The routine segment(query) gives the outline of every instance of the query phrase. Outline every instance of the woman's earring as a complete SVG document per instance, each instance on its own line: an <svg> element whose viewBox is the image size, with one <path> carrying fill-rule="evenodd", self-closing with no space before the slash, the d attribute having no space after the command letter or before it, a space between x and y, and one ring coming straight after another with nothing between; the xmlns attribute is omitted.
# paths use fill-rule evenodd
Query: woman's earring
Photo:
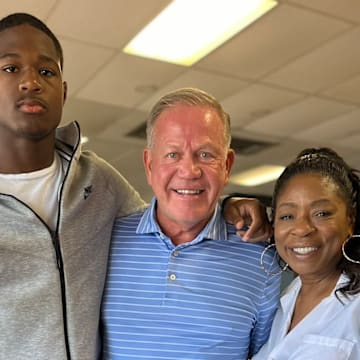
<svg viewBox="0 0 360 360"><path fill-rule="evenodd" d="M350 257L346 252L345 248L347 247L358 246L358 249L360 249L360 240L358 240L358 243L354 245L355 244L351 244L350 240L355 238L359 238L360 236L360 235L351 235L342 245L342 253L345 259L349 261L350 262L357 264L360 264L360 260L356 260ZM359 253L359 250L358 251Z"/></svg>
<svg viewBox="0 0 360 360"><path fill-rule="evenodd" d="M276 272L272 272L265 267L264 260L265 253L273 247L276 245L274 244L270 244L262 251L260 259L260 263L262 268L266 274L274 276L279 274L286 270L288 268L288 264L286 263L282 268L279 264L280 268L280 271ZM277 252L275 250L275 257L279 258L277 259L278 263L279 263L280 259L280 258Z"/></svg>

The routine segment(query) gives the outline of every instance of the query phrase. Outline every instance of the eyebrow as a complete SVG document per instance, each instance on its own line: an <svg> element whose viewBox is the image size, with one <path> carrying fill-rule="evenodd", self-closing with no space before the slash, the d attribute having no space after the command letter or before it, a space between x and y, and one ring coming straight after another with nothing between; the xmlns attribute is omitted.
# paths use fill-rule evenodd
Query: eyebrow
<svg viewBox="0 0 360 360"><path fill-rule="evenodd" d="M0 53L0 59L9 58L20 58L20 55L16 53Z"/></svg>
<svg viewBox="0 0 360 360"><path fill-rule="evenodd" d="M0 59L11 58L20 59L21 57L21 55L17 53L0 53ZM54 59L46 55L41 55L40 54L39 59L46 62L50 62L58 65L59 63L59 61L57 61Z"/></svg>
<svg viewBox="0 0 360 360"><path fill-rule="evenodd" d="M312 202L311 201L311 205L312 207L322 205L329 204L330 202L330 200L323 198L324 199L319 199ZM280 203L277 208L288 207L294 208L298 206L299 205L295 202L283 202L285 203Z"/></svg>

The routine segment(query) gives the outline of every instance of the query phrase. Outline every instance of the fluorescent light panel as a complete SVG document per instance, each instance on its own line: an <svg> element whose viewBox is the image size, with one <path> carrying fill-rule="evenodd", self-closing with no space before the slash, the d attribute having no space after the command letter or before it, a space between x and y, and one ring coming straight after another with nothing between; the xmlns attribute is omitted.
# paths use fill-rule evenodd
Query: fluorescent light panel
<svg viewBox="0 0 360 360"><path fill-rule="evenodd" d="M277 5L277 1L273 0L174 0L122 50L126 53L182 65L190 66L208 54L265 13Z"/></svg>
<svg viewBox="0 0 360 360"><path fill-rule="evenodd" d="M230 177L230 182L238 185L247 186L257 186L277 179L284 170L284 166L268 165L263 165L234 175Z"/></svg>
<svg viewBox="0 0 360 360"><path fill-rule="evenodd" d="M86 136L81 136L81 144L85 144L85 143L89 142L89 138Z"/></svg>

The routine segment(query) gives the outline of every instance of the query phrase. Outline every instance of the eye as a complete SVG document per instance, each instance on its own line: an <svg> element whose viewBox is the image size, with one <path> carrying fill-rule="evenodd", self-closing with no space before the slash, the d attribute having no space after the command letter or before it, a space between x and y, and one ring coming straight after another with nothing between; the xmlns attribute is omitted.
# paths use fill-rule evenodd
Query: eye
<svg viewBox="0 0 360 360"><path fill-rule="evenodd" d="M317 217L326 217L331 215L332 214L328 211L322 210L315 213L316 218Z"/></svg>
<svg viewBox="0 0 360 360"><path fill-rule="evenodd" d="M178 155L174 152L171 152L167 154L166 157L171 159L175 159L177 156Z"/></svg>
<svg viewBox="0 0 360 360"><path fill-rule="evenodd" d="M294 218L293 217L291 214L282 214L284 215L279 215L278 219L282 221L288 221Z"/></svg>
<svg viewBox="0 0 360 360"><path fill-rule="evenodd" d="M18 71L18 68L17 67L12 65L9 65L4 67L3 66L2 70L9 73L14 73Z"/></svg>
<svg viewBox="0 0 360 360"><path fill-rule="evenodd" d="M201 159L207 159L212 158L212 157L211 153L203 151L202 153L201 151L199 155Z"/></svg>
<svg viewBox="0 0 360 360"><path fill-rule="evenodd" d="M56 74L53 70L47 69L41 69L39 72L40 75L47 77L51 77L56 75Z"/></svg>

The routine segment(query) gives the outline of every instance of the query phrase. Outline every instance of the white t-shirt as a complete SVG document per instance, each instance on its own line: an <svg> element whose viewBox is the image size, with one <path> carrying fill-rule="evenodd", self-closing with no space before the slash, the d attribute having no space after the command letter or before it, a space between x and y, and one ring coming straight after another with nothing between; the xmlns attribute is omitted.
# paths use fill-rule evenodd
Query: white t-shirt
<svg viewBox="0 0 360 360"><path fill-rule="evenodd" d="M360 294L349 297L348 299L338 293L342 303L336 298L335 291L341 284L347 281L346 275L341 275L334 290L328 297L323 299L313 310L288 333L287 331L289 327L294 309L296 299L301 287L301 283L300 278L296 278L289 286L282 297L280 305L273 322L269 340L252 359L257 360L360 360Z"/></svg>
<svg viewBox="0 0 360 360"><path fill-rule="evenodd" d="M0 193L12 195L26 204L35 211L39 217L54 231L57 223L58 205L60 186L64 179L67 162L61 160L59 155L55 153L54 159L53 163L49 167L33 172L17 174L0 174Z"/></svg>

